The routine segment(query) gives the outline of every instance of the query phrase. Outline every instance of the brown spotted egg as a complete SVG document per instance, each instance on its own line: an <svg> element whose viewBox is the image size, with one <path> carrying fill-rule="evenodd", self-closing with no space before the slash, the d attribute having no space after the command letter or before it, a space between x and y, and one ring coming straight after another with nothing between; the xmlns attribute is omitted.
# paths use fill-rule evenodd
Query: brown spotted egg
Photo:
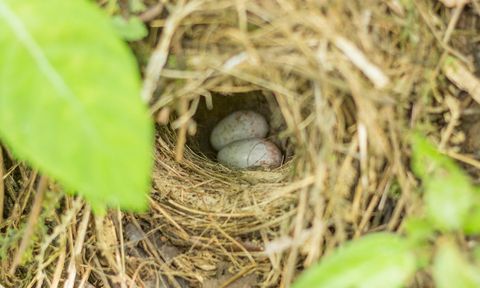
<svg viewBox="0 0 480 288"><path fill-rule="evenodd" d="M227 145L218 152L217 159L218 161L226 166L234 168L243 168L266 167L271 168L280 166L282 161L282 156L281 152L277 146L268 140L256 138L250 138L252 139L247 139L236 141Z"/></svg>
<svg viewBox="0 0 480 288"><path fill-rule="evenodd" d="M264 117L258 113L253 111L241 110L243 111L237 111L222 119L214 128L210 136L210 142L213 148L218 151L220 150L230 143L240 140L252 138L262 138L267 135L269 128L268 124Z"/></svg>

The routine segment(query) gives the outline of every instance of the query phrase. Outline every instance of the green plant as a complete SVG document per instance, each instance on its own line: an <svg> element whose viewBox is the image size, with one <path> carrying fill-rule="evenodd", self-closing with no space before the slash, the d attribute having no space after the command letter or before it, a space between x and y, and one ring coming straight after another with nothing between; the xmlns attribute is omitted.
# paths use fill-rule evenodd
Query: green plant
<svg viewBox="0 0 480 288"><path fill-rule="evenodd" d="M87 199L96 211L103 211L107 205L118 205L124 209L141 210L146 208L150 171L152 163L152 148L153 128L146 108L140 99L140 78L134 57L124 42L117 36L110 19L90 1L80 0L47 0L43 1L27 0L0 0L0 138L19 159L24 160L47 175L59 181L69 191L77 192Z"/></svg>
<svg viewBox="0 0 480 288"><path fill-rule="evenodd" d="M405 282L415 269L415 257L409 246L409 243L404 239L395 235L387 233L377 233L366 236L359 240L353 241L337 249L334 255L327 257L316 266L304 273L295 284L294 287L363 287L367 288L372 287L386 287L386 282L392 287L396 287Z"/></svg>
<svg viewBox="0 0 480 288"><path fill-rule="evenodd" d="M437 287L480 287L480 277L477 272L479 264L468 260L458 240L465 234L476 234L480 232L480 196L477 188L472 185L467 175L450 158L443 155L422 136L415 133L412 137L412 156L413 170L422 181L425 215L417 215L407 219L405 226L406 237L389 233L374 233L349 242L335 250L332 254L324 257L320 262L303 273L294 284L294 288L311 287L401 287L409 282L416 270L431 264L432 275Z"/></svg>
<svg viewBox="0 0 480 288"><path fill-rule="evenodd" d="M140 19L136 17L132 17L128 19L126 19L121 16L114 16L112 19L112 23L118 35L124 39L128 41L135 41L140 40L148 35L148 31L144 24Z"/></svg>

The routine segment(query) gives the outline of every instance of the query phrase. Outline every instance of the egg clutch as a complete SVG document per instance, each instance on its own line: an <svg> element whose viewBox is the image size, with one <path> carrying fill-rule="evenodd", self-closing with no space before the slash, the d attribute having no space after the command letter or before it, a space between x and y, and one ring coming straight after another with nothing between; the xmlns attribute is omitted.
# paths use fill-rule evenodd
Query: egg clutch
<svg viewBox="0 0 480 288"><path fill-rule="evenodd" d="M219 121L212 131L210 138L210 142L213 148L218 151L217 159L220 163L233 168L244 168L265 167L272 168L280 166L282 161L282 154L278 147L273 143L265 138L269 130L269 125L263 116L253 111L243 111L236 111Z"/></svg>

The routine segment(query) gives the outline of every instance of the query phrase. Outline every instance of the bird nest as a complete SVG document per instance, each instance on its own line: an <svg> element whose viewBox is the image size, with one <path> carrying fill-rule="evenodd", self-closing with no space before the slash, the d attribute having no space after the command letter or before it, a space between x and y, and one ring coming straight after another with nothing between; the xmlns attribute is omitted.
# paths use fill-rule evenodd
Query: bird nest
<svg viewBox="0 0 480 288"><path fill-rule="evenodd" d="M343 242L373 231L401 231L403 219L418 210L417 183L409 168L409 131L416 129L430 135L446 153L474 166L474 158L465 157L463 118L478 114L477 103L450 82L454 76L442 73L441 63L450 54L472 71L471 53L477 49L473 38L478 28L476 5L468 5L459 10L446 8L437 1L214 1L192 0L158 4L143 1L150 9L140 16L151 27L148 39L131 44L144 71L145 86L154 83L147 96L157 125L155 163L149 212L137 216L116 211L94 221L78 199L63 197L63 216L44 216L52 222L40 233L43 244L34 245L33 256L15 275L1 274L11 284L62 281L75 272L77 283L89 283L95 287L116 287L122 282L157 287L287 287L299 273ZM215 123L231 112L244 109L257 111L266 116L271 127L268 137L281 148L284 158L282 166L275 169L234 170L218 164L207 139ZM7 176L5 181L12 191L19 189L18 179L30 178ZM83 246L75 250L76 236L84 238ZM420 274L412 286L428 283ZM30 195L21 194L25 202L32 201ZM66 269L56 273L58 262ZM21 223L19 213L11 223ZM60 231L68 231L68 236L60 237Z"/></svg>

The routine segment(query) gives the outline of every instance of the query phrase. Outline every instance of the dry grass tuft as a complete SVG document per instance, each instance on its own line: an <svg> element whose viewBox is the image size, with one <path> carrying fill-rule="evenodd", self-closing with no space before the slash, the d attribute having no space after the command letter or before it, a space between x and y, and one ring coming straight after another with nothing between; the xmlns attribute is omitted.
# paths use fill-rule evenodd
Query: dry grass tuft
<svg viewBox="0 0 480 288"><path fill-rule="evenodd" d="M235 287L287 287L302 269L311 265L344 241L375 231L400 231L406 215L419 212L416 181L409 168L408 132L418 129L432 136L442 150L469 166L478 168L478 160L463 145L468 126L479 113L478 106L463 89L475 96L476 90L472 52L478 54L478 4L450 9L435 1L370 0L366 1L274 1L192 0L161 4L145 1L150 10L141 15L151 28L148 39L132 44L144 72L145 83L142 97L150 103L152 113L159 123L150 211L142 215L130 215L115 211L103 218L94 219L80 200L47 192L33 247L14 275L6 274L17 249L33 199L36 174L6 157L4 174L6 218L0 226L7 236L2 238L2 282L8 287L56 287L69 280L76 287L148 287ZM240 108L255 108L265 114L273 127L270 136L286 153L285 165L271 171L232 171L215 162L205 140L214 123L230 112ZM453 57L461 69L441 70L447 57ZM420 273L411 286L426 286L430 280ZM59 202L61 209L44 209Z"/></svg>

